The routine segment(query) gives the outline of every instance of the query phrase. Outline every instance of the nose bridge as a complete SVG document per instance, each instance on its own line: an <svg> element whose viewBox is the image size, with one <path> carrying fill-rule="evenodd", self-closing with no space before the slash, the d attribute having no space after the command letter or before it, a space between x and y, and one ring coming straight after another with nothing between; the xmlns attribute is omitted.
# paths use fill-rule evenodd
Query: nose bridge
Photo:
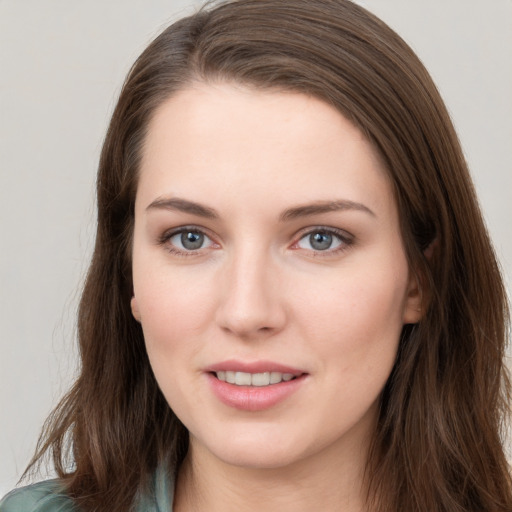
<svg viewBox="0 0 512 512"><path fill-rule="evenodd" d="M273 332L280 329L285 321L284 306L281 299L278 283L278 269L269 250L254 240L249 240L237 245L228 259L223 274L222 299L219 305L218 318L219 324L222 328L240 336L244 337Z"/></svg>

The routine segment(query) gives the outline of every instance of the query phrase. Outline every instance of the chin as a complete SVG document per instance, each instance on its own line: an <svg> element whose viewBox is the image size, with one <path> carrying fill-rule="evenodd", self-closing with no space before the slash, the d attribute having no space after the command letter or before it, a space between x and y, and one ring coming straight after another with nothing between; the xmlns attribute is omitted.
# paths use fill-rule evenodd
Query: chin
<svg viewBox="0 0 512 512"><path fill-rule="evenodd" d="M284 433L280 428L277 432L275 428L261 429L257 433L253 427L248 429L227 430L222 436L208 437L201 439L190 437L194 449L206 450L216 459L226 464L242 468L253 469L275 469L294 466L326 448L318 443L312 444L311 439L315 436L309 436L303 431L300 436L295 435L287 429Z"/></svg>
<svg viewBox="0 0 512 512"><path fill-rule="evenodd" d="M229 449L213 454L228 465L249 469L266 469L277 469L292 465L298 462L304 458L303 454L275 448L270 445L265 446L234 446Z"/></svg>

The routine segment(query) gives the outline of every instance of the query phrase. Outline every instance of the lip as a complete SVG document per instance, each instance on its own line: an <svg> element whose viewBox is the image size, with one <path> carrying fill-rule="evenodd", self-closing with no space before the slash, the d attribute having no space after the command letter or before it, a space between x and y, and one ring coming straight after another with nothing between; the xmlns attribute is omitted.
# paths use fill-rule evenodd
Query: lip
<svg viewBox="0 0 512 512"><path fill-rule="evenodd" d="M214 364L204 369L205 372L232 371L237 371L249 373L277 372L284 373L290 373L297 377L306 373L305 371L278 363L270 361L264 361L246 362L234 360L228 360Z"/></svg>
<svg viewBox="0 0 512 512"><path fill-rule="evenodd" d="M269 409L284 401L299 390L305 382L308 374L302 370L270 361L245 362L230 360L209 366L204 371L213 394L224 404L235 409L254 412ZM218 371L237 371L249 373L276 372L293 374L295 378L289 381L283 381L277 384L262 387L234 385L220 380L213 374Z"/></svg>

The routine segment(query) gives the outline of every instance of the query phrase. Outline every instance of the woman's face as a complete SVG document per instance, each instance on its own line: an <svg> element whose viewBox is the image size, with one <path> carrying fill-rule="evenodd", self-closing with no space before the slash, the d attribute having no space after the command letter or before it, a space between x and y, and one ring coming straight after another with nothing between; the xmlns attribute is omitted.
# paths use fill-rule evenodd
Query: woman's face
<svg viewBox="0 0 512 512"><path fill-rule="evenodd" d="M363 447L375 422L378 399L393 366L402 325L419 321L419 293L408 267L400 235L397 209L388 177L375 151L361 133L338 112L320 100L296 93L256 91L229 84L207 85L196 84L167 100L152 119L144 148L136 202L133 254L134 297L131 310L142 325L148 354L156 379L171 408L189 429L193 450L226 463L249 467L279 467L326 453L358 451Z"/></svg>

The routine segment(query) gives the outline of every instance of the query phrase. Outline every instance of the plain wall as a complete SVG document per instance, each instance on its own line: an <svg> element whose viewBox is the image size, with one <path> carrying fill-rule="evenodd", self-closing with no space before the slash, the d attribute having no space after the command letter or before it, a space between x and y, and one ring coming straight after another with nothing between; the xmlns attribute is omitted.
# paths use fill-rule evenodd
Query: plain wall
<svg viewBox="0 0 512 512"><path fill-rule="evenodd" d="M74 333L76 305L94 240L94 181L99 152L109 117L127 70L146 44L170 21L193 11L200 3L189 0L87 0L0 0L0 319L2 327L0 361L0 497L15 485L33 451L43 420L71 382L76 368ZM512 278L512 0L448 0L367 0L359 2L394 27L414 48L432 74L450 110L467 156L488 225L503 266L510 291Z"/></svg>

